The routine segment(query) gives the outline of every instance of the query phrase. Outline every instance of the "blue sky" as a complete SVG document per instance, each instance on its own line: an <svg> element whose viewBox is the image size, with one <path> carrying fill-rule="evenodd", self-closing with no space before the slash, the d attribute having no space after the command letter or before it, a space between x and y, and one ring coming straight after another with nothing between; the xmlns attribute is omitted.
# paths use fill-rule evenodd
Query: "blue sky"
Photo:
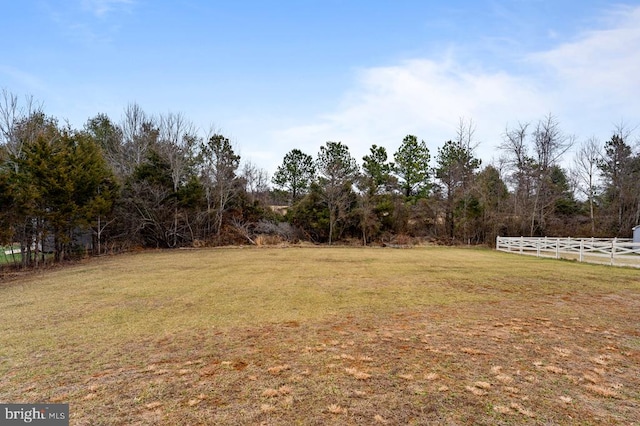
<svg viewBox="0 0 640 426"><path fill-rule="evenodd" d="M45 112L80 128L88 118L104 112L118 123L127 104L136 101L149 115L180 111L205 133L212 125L231 138L242 157L272 172L288 151L296 147L314 156L327 140L345 142L359 161L374 142L393 153L407 133L425 140L434 155L445 140L454 138L459 119L472 119L476 126L477 153L487 164L498 157L496 148L506 127L522 122L534 122L550 113L557 117L563 130L581 141L593 136L605 141L620 121L632 128L640 124L640 1L499 0L457 1L373 0L187 1L117 0L25 0L3 4L0 32L4 41L0 61L0 87L20 96L31 95L44 103Z"/></svg>

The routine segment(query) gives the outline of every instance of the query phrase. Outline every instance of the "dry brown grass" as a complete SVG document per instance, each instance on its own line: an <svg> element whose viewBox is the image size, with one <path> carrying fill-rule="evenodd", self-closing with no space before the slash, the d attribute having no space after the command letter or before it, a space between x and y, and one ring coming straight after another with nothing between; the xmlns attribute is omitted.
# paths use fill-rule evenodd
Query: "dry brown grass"
<svg viewBox="0 0 640 426"><path fill-rule="evenodd" d="M0 285L0 400L15 402L70 402L71 425L252 424L632 424L640 418L640 276L638 271L506 255L485 250L451 249L257 248L253 249L212 249L146 253L102 259L42 274L32 274Z"/></svg>

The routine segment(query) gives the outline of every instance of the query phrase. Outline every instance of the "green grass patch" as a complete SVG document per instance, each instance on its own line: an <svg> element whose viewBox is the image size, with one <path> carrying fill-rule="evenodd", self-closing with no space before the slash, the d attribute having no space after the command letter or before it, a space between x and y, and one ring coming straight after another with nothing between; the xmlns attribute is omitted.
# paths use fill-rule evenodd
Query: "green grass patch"
<svg viewBox="0 0 640 426"><path fill-rule="evenodd" d="M21 261L20 247L16 245L14 246L4 246L0 247L0 266L7 264L19 264Z"/></svg>

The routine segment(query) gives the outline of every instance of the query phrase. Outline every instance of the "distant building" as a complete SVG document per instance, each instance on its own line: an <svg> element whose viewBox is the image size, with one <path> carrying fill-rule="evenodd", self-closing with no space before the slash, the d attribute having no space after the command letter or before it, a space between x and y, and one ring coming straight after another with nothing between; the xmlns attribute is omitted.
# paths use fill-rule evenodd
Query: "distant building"
<svg viewBox="0 0 640 426"><path fill-rule="evenodd" d="M640 243L640 225L633 227L633 242L636 243Z"/></svg>
<svg viewBox="0 0 640 426"><path fill-rule="evenodd" d="M270 205L269 208L274 212L279 214L283 216L286 215L290 206L284 205Z"/></svg>

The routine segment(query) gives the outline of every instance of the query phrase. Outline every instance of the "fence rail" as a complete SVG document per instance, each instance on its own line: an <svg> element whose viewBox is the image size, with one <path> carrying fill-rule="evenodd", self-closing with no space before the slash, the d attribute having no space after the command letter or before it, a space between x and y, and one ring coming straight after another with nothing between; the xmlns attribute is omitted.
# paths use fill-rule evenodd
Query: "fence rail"
<svg viewBox="0 0 640 426"><path fill-rule="evenodd" d="M620 266L640 267L640 243L635 243L630 239L616 238L612 239L590 238L514 237L497 237L496 244L496 249L500 251L543 257L572 259L584 262L606 264Z"/></svg>

